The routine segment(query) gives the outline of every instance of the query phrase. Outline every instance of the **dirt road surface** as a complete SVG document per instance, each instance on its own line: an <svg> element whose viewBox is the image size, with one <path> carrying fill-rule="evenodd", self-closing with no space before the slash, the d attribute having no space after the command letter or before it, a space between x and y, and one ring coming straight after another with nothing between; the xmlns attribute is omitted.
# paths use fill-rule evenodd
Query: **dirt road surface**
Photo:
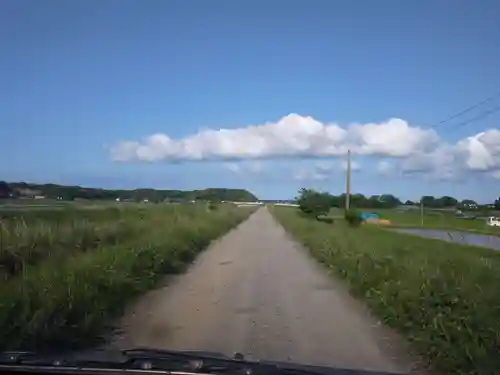
<svg viewBox="0 0 500 375"><path fill-rule="evenodd" d="M202 350L215 351L230 355L237 351L255 359L284 361L378 371L408 373L412 367L413 358L406 354L406 343L371 316L363 305L351 297L342 283L334 279L285 233L284 229L274 220L266 208L260 208L248 220L216 242L200 256L185 274L174 277L164 286L147 294L131 307L120 322L121 332L112 339L110 346L116 348L143 346L180 350Z"/></svg>

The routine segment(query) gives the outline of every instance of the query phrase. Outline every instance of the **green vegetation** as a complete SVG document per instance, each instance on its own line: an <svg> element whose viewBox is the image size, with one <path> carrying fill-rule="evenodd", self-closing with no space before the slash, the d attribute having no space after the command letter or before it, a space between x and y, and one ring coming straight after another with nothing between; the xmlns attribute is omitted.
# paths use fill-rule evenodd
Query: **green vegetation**
<svg viewBox="0 0 500 375"><path fill-rule="evenodd" d="M359 226L362 222L362 219L359 212L358 211L354 209L350 209L345 212L345 220L351 227L355 227Z"/></svg>
<svg viewBox="0 0 500 375"><path fill-rule="evenodd" d="M299 192L299 196L297 202L301 211L307 215L317 218L321 215L328 215L331 205L331 200L329 194L325 193L317 192L311 189L301 189Z"/></svg>
<svg viewBox="0 0 500 375"><path fill-rule="evenodd" d="M0 349L52 347L72 347L84 344L98 337L114 315L121 312L127 301L137 294L155 286L156 282L165 274L179 271L213 240L229 230L248 216L252 209L219 204L216 209L208 210L205 204L183 205L136 205L121 209L72 210L45 212L45 217L38 211L22 211L21 216L9 216L2 225L3 248L1 259L4 279L0 286ZM12 261L17 266L8 268Z"/></svg>
<svg viewBox="0 0 500 375"><path fill-rule="evenodd" d="M146 210L112 208L105 208L98 210L78 210L74 209L60 210L18 210L2 212L2 219L0 223L0 280L4 281L21 272L28 267L47 259L57 260L66 258L69 254L75 254L99 247L124 243L141 235L145 223L137 219L146 214Z"/></svg>
<svg viewBox="0 0 500 375"><path fill-rule="evenodd" d="M298 196L296 199L300 209L304 214L315 218L320 221L332 223L335 219L345 219L351 226L359 226L362 221L358 213L367 210L379 214L380 218L389 220L393 226L404 227L422 227L422 217L419 207L400 206L400 208L360 208L360 195L353 195L351 210L345 213L339 198L327 193L304 188L299 190ZM441 229L460 230L489 234L500 235L500 228L487 226L485 220L474 216L466 218L460 218L456 215L455 210L424 209L423 226L429 228ZM457 202L449 197L442 197L441 202ZM384 196L385 203L392 200ZM432 197L423 197L429 202ZM377 206L369 204L367 206Z"/></svg>
<svg viewBox="0 0 500 375"><path fill-rule="evenodd" d="M401 200L392 194L384 194L368 196L358 193L350 195L350 206L357 208L384 209L393 208L404 205L407 206L418 206L420 202L407 201L403 204ZM437 198L432 196L421 197L425 207L439 209L451 209L456 208L477 210L479 207L475 201L467 199L460 202L456 199L449 196L445 196ZM300 194L307 190L310 193L317 193L323 195L323 197L329 201L330 207L345 208L346 196L345 194L333 195L327 192L317 192L312 189L301 189Z"/></svg>
<svg viewBox="0 0 500 375"><path fill-rule="evenodd" d="M438 240L428 239L391 232L375 226L366 225L359 228L351 228L342 221L333 226L299 215L296 209L274 207L271 211L288 232L308 248L313 256L349 283L353 294L364 299L374 312L388 325L396 328L407 337L417 350L428 358L436 369L448 374L499 374L500 308L500 253L491 250L454 244Z"/></svg>
<svg viewBox="0 0 500 375"><path fill-rule="evenodd" d="M456 230L489 234L500 235L500 227L487 227L485 219L463 219L459 218L452 212L432 210L424 210L423 227L428 228ZM404 227L422 227L422 219L420 210L415 209L407 211L387 210L373 210L382 218L390 220L393 226Z"/></svg>
<svg viewBox="0 0 500 375"><path fill-rule="evenodd" d="M73 200L77 199L92 200L114 200L118 198L122 200L140 201L147 200L152 202L171 201L188 201L195 200L218 201L257 201L256 197L246 190L240 189L211 188L200 190L187 191L175 190L140 189L128 190L116 190L92 188L88 188L77 186L67 186L52 184L39 184L20 182L6 183L0 180L0 198L6 198L10 197L14 198L23 197L27 198L40 197L65 200Z"/></svg>
<svg viewBox="0 0 500 375"><path fill-rule="evenodd" d="M434 229L452 230L488 234L500 236L500 227L493 227L487 226L485 218L476 218L470 219L457 217L453 211L449 211L426 209L424 212L423 228ZM359 209L358 212L367 211L379 214L380 218L390 220L391 226L395 227L422 228L422 219L420 209L411 209L404 211L393 209ZM328 217L336 220L344 218L344 213L342 209L334 207L329 210Z"/></svg>

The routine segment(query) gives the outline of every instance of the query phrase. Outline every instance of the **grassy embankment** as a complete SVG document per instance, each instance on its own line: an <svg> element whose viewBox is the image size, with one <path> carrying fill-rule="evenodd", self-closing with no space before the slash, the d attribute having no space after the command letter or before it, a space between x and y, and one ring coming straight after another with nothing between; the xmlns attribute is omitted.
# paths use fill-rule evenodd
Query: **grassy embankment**
<svg viewBox="0 0 500 375"><path fill-rule="evenodd" d="M66 348L85 344L99 336L112 317L121 312L128 300L153 286L163 274L178 272L214 239L223 234L246 218L253 209L224 206L208 212L206 206L188 205L152 205L148 207L136 207L88 210L24 211L19 214L4 215L0 228L2 241L0 253L0 268L3 279L0 286L0 349L51 347L62 346Z"/></svg>
<svg viewBox="0 0 500 375"><path fill-rule="evenodd" d="M436 369L448 374L500 374L500 253L492 250L453 244L438 240L428 239L392 232L368 225L350 229L344 221L340 220L331 225L301 217L296 209L274 207L271 211L288 232L309 249L312 255L349 283L353 294L365 300L375 314L383 321L403 333L420 353L425 354Z"/></svg>
<svg viewBox="0 0 500 375"><path fill-rule="evenodd" d="M495 235L500 236L500 227L490 227L486 225L486 221L480 218L472 220L468 219L460 219L456 218L454 212L434 210L427 209L424 212L423 228L462 231ZM422 228L422 220L420 210L416 209L405 211L398 211L394 209L361 209L361 211L374 212L379 214L381 218L390 220L392 226L398 227L417 228ZM331 210L328 216L333 218L338 219L343 217L343 211L336 208Z"/></svg>

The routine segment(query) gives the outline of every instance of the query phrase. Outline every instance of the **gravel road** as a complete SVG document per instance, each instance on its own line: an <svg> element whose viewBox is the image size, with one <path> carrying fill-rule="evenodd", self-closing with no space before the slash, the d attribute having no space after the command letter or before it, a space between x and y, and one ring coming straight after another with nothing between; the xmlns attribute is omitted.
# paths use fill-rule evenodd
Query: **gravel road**
<svg viewBox="0 0 500 375"><path fill-rule="evenodd" d="M230 355L238 351L252 358L285 361L359 369L400 373L418 373L411 370L414 357L407 354L407 345L402 339L371 316L363 304L351 297L342 283L329 276L324 268L311 259L305 250L293 241L272 217L266 208L260 208L244 223L211 245L184 274L169 279L164 286L147 294L130 307L119 324L120 332L111 339L110 347L126 348L141 346L183 350L204 350L221 352Z"/></svg>

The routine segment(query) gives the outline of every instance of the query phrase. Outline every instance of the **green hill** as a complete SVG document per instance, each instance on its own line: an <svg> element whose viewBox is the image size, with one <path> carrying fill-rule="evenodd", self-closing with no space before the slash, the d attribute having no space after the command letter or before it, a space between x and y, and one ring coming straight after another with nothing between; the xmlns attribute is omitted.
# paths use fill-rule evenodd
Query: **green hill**
<svg viewBox="0 0 500 375"><path fill-rule="evenodd" d="M37 196L56 199L59 197L65 200L83 199L96 200L114 200L118 198L122 200L138 200L163 201L167 200L176 201L206 200L213 201L256 201L257 197L248 191L243 189L211 188L200 190L185 191L179 190L142 189L126 190L120 190L92 188L77 186L68 186L53 184L40 184L21 182L15 182L11 183L7 183L8 191L4 191L4 196L31 198Z"/></svg>

